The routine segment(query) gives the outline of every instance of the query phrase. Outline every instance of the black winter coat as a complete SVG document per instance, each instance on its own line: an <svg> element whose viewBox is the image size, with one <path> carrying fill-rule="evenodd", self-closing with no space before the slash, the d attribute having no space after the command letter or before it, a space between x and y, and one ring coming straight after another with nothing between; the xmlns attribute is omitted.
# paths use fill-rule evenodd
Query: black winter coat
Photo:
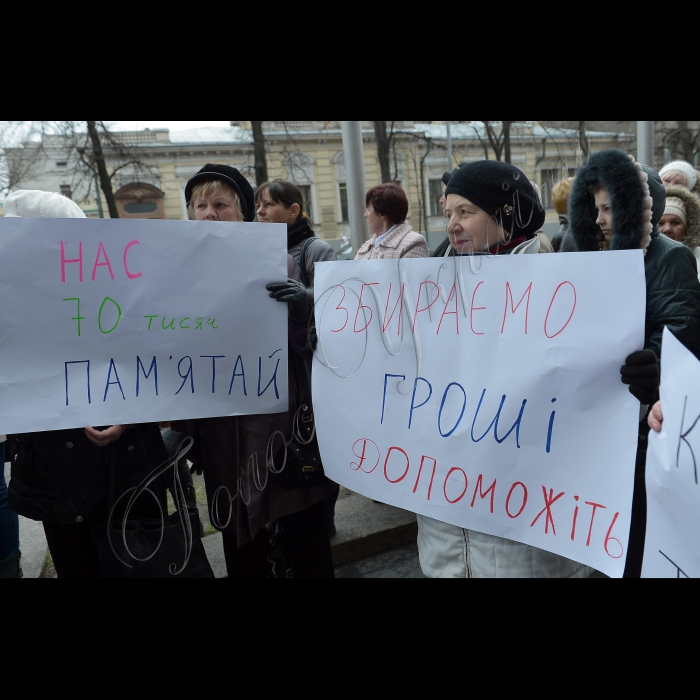
<svg viewBox="0 0 700 700"><path fill-rule="evenodd" d="M65 525L83 522L107 515L110 464L116 465L118 477L116 485L117 496L130 487L137 486L146 475L168 458L158 425L154 423L134 425L126 430L118 440L105 447L99 447L88 440L82 428L20 434L8 437L9 450L6 457L11 463L11 480L9 486L9 505L11 510L30 519Z"/></svg>

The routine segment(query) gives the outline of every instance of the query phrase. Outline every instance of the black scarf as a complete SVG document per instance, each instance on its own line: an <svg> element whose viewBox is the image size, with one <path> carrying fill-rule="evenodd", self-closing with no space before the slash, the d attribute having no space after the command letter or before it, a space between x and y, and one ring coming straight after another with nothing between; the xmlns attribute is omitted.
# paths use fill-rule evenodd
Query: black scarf
<svg viewBox="0 0 700 700"><path fill-rule="evenodd" d="M314 232L309 223L306 217L300 217L295 223L288 227L288 250L294 247L305 240L314 236Z"/></svg>

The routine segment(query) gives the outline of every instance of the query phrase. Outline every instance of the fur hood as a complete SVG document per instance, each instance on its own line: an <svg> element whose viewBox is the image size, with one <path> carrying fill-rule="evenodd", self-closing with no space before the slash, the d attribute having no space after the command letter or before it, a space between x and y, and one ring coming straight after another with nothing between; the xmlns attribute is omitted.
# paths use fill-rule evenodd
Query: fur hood
<svg viewBox="0 0 700 700"><path fill-rule="evenodd" d="M693 252L700 244L700 201L697 196L682 187L675 186L667 188L666 193L667 197L676 197L682 200L687 216L687 231L685 239L681 242Z"/></svg>
<svg viewBox="0 0 700 700"><path fill-rule="evenodd" d="M610 250L646 249L653 238L659 235L657 224L664 214L666 193L657 172L648 166L639 166L625 153L618 149L608 149L591 155L587 163L578 170L573 184L569 202L570 235L578 251L596 251L600 248L598 240L601 231L595 222L597 217L593 197L589 190L594 184L601 183L609 192L613 216L613 233Z"/></svg>

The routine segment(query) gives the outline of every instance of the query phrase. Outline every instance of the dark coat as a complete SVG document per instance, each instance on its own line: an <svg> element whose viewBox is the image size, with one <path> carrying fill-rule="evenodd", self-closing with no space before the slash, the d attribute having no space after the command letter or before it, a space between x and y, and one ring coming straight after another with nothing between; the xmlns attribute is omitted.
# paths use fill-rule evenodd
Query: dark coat
<svg viewBox="0 0 700 700"><path fill-rule="evenodd" d="M647 289L647 301L645 335L645 348L652 349L660 358L663 327L667 326L688 349L700 359L700 288L695 257L688 248L659 233L658 224L665 211L666 192L656 171L645 165L652 204L652 230L650 240L645 239L642 217L645 193L637 169L624 152L616 149L610 149L593 154L586 165L579 169L572 187L569 203L570 235L577 251L599 251L599 227L595 224L596 216L591 186L599 182L603 184L610 194L613 217L613 234L610 250L632 250L641 248L646 251L644 263Z"/></svg>
<svg viewBox="0 0 700 700"><path fill-rule="evenodd" d="M9 436L7 458L11 463L11 480L9 486L9 505L11 510L28 518L61 525L67 525L104 517L107 513L108 505L110 464L116 465L118 476L116 487L118 496L127 489L138 485L147 474L168 459L158 425L153 423L135 425L127 429L118 440L105 447L99 447L89 441L82 428L20 434Z"/></svg>
<svg viewBox="0 0 700 700"><path fill-rule="evenodd" d="M302 394L307 393L306 369L311 370L301 352L307 344L307 326L297 326L290 321L288 325L289 333L289 411L282 413L213 418L172 422L172 428L194 437L193 457L201 459L209 506L211 523L217 528L235 536L239 547L252 541L268 522L300 512L323 500L335 490L335 484L327 479L321 485L285 490L267 467L267 455L271 437L278 431L287 440L291 437L294 416ZM299 279L298 265L288 255L288 274L290 278ZM283 445L279 435L273 445L274 452ZM281 461L276 461L275 468L281 467Z"/></svg>

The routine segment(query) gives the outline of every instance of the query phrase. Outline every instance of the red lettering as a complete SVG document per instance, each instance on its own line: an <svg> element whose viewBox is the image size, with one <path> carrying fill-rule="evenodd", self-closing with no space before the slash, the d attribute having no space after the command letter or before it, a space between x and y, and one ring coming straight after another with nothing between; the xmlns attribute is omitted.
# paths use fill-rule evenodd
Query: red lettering
<svg viewBox="0 0 700 700"><path fill-rule="evenodd" d="M384 474L387 481L394 484L401 482L405 478L408 473L410 467L410 463L409 458L406 452L402 449L398 447L394 446L389 449L386 456L384 466ZM393 451L401 452L404 456L406 461L406 467L404 473L398 479L394 480L390 479L387 472L387 467L390 456Z"/></svg>
<svg viewBox="0 0 700 700"><path fill-rule="evenodd" d="M366 473L372 473L378 465L380 460L380 451L376 444L371 439L360 439L355 442L352 447L353 454L360 460L359 463L353 462L350 463L350 468L354 470L354 471L361 470ZM371 469L367 470L362 466L366 460L370 460L375 457L376 457L374 465ZM356 450L358 443L362 443L362 450L360 455ZM369 449L370 455L367 454L369 444L370 445Z"/></svg>
<svg viewBox="0 0 700 700"><path fill-rule="evenodd" d="M513 303L514 301L510 285L507 281L506 286L506 297L504 313L501 333L503 334L506 323L508 308L508 302L510 298L511 311L513 315L515 314L527 295L527 300L525 316L525 334L528 334L529 309L532 287L533 283L530 283L517 305L513 308Z"/></svg>
<svg viewBox="0 0 700 700"><path fill-rule="evenodd" d="M548 528L551 521L553 532L555 536L556 534L555 526L551 510L551 506L558 500L566 494L562 492L555 497L553 497L553 489L550 489L549 496L547 494L546 488L542 485L543 497L544 495L545 506L531 523L530 527L534 526L543 513L547 512L545 526L545 534L548 534Z"/></svg>
<svg viewBox="0 0 700 700"><path fill-rule="evenodd" d="M435 477L437 461L434 458L423 455L422 457L418 473L415 484L413 490L414 495L418 488L422 471L423 465L426 459L432 460L433 462L432 472L429 485L428 492L428 496L427 500L431 500L431 495L434 478Z"/></svg>
<svg viewBox="0 0 700 700"><path fill-rule="evenodd" d="M417 320L418 314L425 311L429 309L438 301L439 297L439 288L437 284L431 281L425 281L420 284L417 302L414 317L412 329L412 333L416 334L415 333L415 327ZM435 288L436 292L435 299L431 302L424 309L419 309L420 300L422 292L422 290L425 285L431 285Z"/></svg>
<svg viewBox="0 0 700 700"><path fill-rule="evenodd" d="M456 327L457 336L460 333L459 328L458 298L457 293L457 285L453 283L453 285L447 300L438 326L437 333L439 336L441 325L443 320L446 315L455 315ZM455 302L455 311L446 311L452 297L454 296Z"/></svg>
<svg viewBox="0 0 700 700"><path fill-rule="evenodd" d="M391 293L392 284L390 283L385 309L384 317L385 321L382 327L382 332L385 332L392 320L397 307L400 304L398 323L398 333L400 336L401 328L401 321L403 309L403 302L405 290L405 284L402 285L397 301L387 322L386 320L386 316Z"/></svg>
<svg viewBox="0 0 700 700"><path fill-rule="evenodd" d="M486 307L474 307L475 297L479 288L485 282L481 281L476 287L473 293L472 298L470 313L470 326L473 333L477 335L482 335L485 333L474 331L473 320L474 311L479 310L486 310Z"/></svg>
<svg viewBox="0 0 700 700"><path fill-rule="evenodd" d="M66 272L65 267L67 263L80 263L79 271L79 279L81 283L83 280L83 265L82 242L79 243L79 257L76 259L67 259L65 256L65 244L62 240L60 243L61 269L62 284L66 282Z"/></svg>
<svg viewBox="0 0 700 700"><path fill-rule="evenodd" d="M371 308L367 306L362 304L362 297L364 290L364 288L368 286L379 285L378 281L375 283L363 283L358 303L358 307L355 320L354 327L354 333L360 333L366 330L369 326L373 318L373 312ZM370 313L369 320L363 328L358 330L356 326L359 315L360 309L367 309Z"/></svg>
<svg viewBox="0 0 700 700"><path fill-rule="evenodd" d="M586 545L587 547L591 545L590 544L595 515L598 508L606 509L606 506L590 502L584 502L588 505L592 506L593 508Z"/></svg>
<svg viewBox="0 0 700 700"><path fill-rule="evenodd" d="M551 339L561 334L570 323L575 311L577 302L577 297L575 288L572 283L567 281L560 284L555 291L549 306L544 324L544 330L547 337ZM557 332L551 335L548 333L548 321L551 310L559 290L565 285L569 285L573 291L574 296L572 309L568 319L562 328Z"/></svg>
<svg viewBox="0 0 700 700"><path fill-rule="evenodd" d="M449 470L445 479L443 487L443 491L446 501L451 504L454 504L460 501L466 495L468 488L468 478L466 474L461 468L454 467ZM453 500L448 497L446 489L448 481L453 472L460 472L464 479L464 488L459 497Z"/></svg>
<svg viewBox="0 0 700 700"><path fill-rule="evenodd" d="M342 310L346 312L346 317L344 325L341 328L331 331L335 333L343 331L347 325L349 320L349 314L348 310L344 307L342 305L346 295L346 289L341 285L338 286L343 290L343 295L338 305L337 304L336 310Z"/></svg>
<svg viewBox="0 0 700 700"><path fill-rule="evenodd" d="M575 535L577 520L579 509L578 504L575 508L573 518L571 536L571 540L574 541L575 539ZM574 496L574 499L578 502L579 498L578 496Z"/></svg>
<svg viewBox="0 0 700 700"><path fill-rule="evenodd" d="M95 262L92 273L92 281L95 281L96 272L97 268L101 266L105 266L108 268L111 279L113 280L115 279L109 259L103 244L104 243L100 242L97 253ZM99 262L101 254L104 254L104 262Z"/></svg>
<svg viewBox="0 0 700 700"><path fill-rule="evenodd" d="M126 274L129 279L135 279L143 275L141 272L135 273L131 273L128 267L127 262L127 254L129 250L132 246L140 244L138 240L133 240L127 244L124 250L123 257L123 263Z"/></svg>
<svg viewBox="0 0 700 700"><path fill-rule="evenodd" d="M491 493L490 504L490 512L494 514L494 505L495 491L497 480L495 479L491 486L487 489L485 493L482 491L483 475L479 474L471 503L473 509L478 492L482 500Z"/></svg>
<svg viewBox="0 0 700 700"><path fill-rule="evenodd" d="M613 529L619 515L617 511L607 532L604 544L605 550L606 552L611 558L618 559L622 557L624 553L624 548L620 542L617 538L611 537L611 533ZM608 541L613 541L617 543L620 548L620 553L617 557L611 554L608 549Z"/></svg>
<svg viewBox="0 0 700 700"><path fill-rule="evenodd" d="M515 482L512 486L508 494L506 501L505 508L508 516L512 519L516 519L521 515L525 508L528 500L528 491L525 485L521 482ZM522 487L523 491L523 499L522 504L519 510L516 515L512 515L510 511L509 505L511 497L514 491L517 486Z"/></svg>

